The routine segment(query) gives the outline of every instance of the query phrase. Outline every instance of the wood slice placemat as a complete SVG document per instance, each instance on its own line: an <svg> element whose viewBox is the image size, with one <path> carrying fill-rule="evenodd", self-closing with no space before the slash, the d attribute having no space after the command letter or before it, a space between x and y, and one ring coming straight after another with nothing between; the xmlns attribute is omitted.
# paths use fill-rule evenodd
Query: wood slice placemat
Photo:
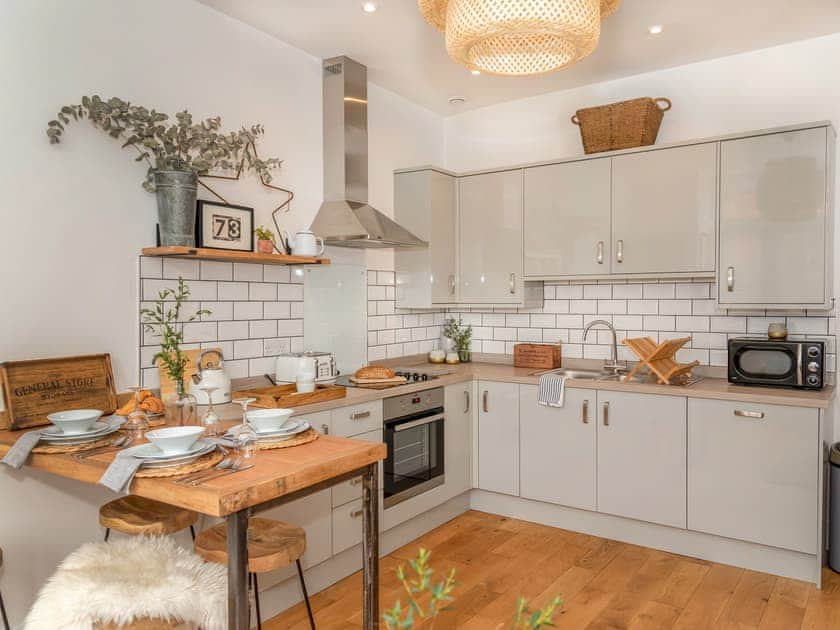
<svg viewBox="0 0 840 630"><path fill-rule="evenodd" d="M315 430L311 428L290 439L271 442L258 442L260 450L267 450L287 448L306 444L318 439L319 435Z"/></svg>
<svg viewBox="0 0 840 630"><path fill-rule="evenodd" d="M134 478L157 478L177 476L210 469L222 461L225 457L223 453L218 450L215 450L193 461L183 465L164 468L142 468L137 471Z"/></svg>
<svg viewBox="0 0 840 630"><path fill-rule="evenodd" d="M40 444L32 449L32 453L39 454L68 454L86 451L103 446L107 446L122 434L119 432L115 432L97 440L81 444L72 445L44 444Z"/></svg>

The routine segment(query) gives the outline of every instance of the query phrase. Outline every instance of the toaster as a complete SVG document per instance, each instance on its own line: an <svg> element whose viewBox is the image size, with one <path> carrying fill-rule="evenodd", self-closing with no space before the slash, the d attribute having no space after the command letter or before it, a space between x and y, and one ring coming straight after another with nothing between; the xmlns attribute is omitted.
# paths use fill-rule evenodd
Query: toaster
<svg viewBox="0 0 840 630"><path fill-rule="evenodd" d="M315 360L316 383L333 383L338 375L335 359L332 353L326 352L299 352L279 355L276 360L275 380L279 383L295 383L301 360Z"/></svg>

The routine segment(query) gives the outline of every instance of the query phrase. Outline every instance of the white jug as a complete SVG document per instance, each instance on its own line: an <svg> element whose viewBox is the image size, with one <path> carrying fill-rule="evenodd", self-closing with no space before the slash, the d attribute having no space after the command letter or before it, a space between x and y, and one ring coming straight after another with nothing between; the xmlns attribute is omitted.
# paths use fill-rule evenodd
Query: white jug
<svg viewBox="0 0 840 630"><path fill-rule="evenodd" d="M293 255L314 257L323 255L325 248L323 239L314 235L310 230L301 230L296 233L295 238L287 237L287 241L292 250Z"/></svg>

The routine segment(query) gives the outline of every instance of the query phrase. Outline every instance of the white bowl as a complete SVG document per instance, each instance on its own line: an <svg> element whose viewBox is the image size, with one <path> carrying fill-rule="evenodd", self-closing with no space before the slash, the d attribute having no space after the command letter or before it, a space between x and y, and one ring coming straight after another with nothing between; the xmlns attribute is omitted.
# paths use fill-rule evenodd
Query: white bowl
<svg viewBox="0 0 840 630"><path fill-rule="evenodd" d="M188 451L198 440L203 434L205 430L203 427L195 426L182 426L178 427L169 427L145 432L146 438L166 454L175 455Z"/></svg>
<svg viewBox="0 0 840 630"><path fill-rule="evenodd" d="M78 410L70 410L48 414L47 418L65 434L70 435L82 434L90 430L103 414L103 411L92 409L80 409Z"/></svg>
<svg viewBox="0 0 840 630"><path fill-rule="evenodd" d="M247 421L258 433L263 432L277 431L291 425L289 421L290 417L293 413L293 409L275 408L277 409L260 409L247 412Z"/></svg>

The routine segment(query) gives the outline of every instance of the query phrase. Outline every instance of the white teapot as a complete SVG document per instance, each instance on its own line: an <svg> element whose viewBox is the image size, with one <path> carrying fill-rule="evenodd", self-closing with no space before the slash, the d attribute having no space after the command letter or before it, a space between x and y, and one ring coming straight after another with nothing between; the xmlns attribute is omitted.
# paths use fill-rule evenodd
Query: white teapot
<svg viewBox="0 0 840 630"><path fill-rule="evenodd" d="M213 404L229 403L231 399L231 381L223 368L223 354L215 349L210 349L201 353L196 362L198 369L197 373L193 374L190 386L190 392L196 399L198 405L207 405L209 401L208 393L202 388L209 387L215 387L212 396ZM209 364L203 366L204 356L211 354L218 355L218 364Z"/></svg>
<svg viewBox="0 0 840 630"><path fill-rule="evenodd" d="M294 255L303 256L320 256L325 252L325 247L323 239L314 235L310 230L299 230L294 237L286 236L286 240Z"/></svg>

